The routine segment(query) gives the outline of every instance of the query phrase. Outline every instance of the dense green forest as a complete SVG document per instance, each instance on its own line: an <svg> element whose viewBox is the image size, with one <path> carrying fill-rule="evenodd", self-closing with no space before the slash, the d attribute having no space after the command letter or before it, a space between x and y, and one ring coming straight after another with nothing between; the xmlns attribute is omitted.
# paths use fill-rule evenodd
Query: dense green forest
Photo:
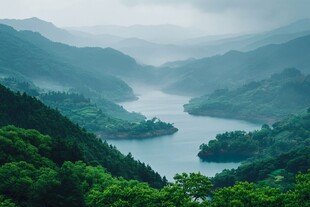
<svg viewBox="0 0 310 207"><path fill-rule="evenodd" d="M210 140L208 144L201 144L200 149L199 156L204 159L234 160L235 159L251 157L256 159L269 158L279 155L286 152L310 145L310 109L309 109L300 115L291 116L279 122L274 123L271 127L265 123L261 129L251 132L237 131L218 134L214 140Z"/></svg>
<svg viewBox="0 0 310 207"><path fill-rule="evenodd" d="M122 119L130 121L140 121L145 119L146 117L139 113L131 112L126 111L123 107L105 98L101 97L92 97L91 100L88 98L91 102L95 103L102 112L116 118ZM15 92L24 92L28 94L29 95L38 97L44 94L56 92L52 90L47 90L40 88L37 86L32 82L28 80L23 77L17 76L13 77L9 76L8 77L0 78L0 83L8 88L9 88ZM68 94L81 94L79 93L75 90L69 90L71 89L67 90L66 90ZM60 100L64 100L64 97L63 99Z"/></svg>
<svg viewBox="0 0 310 207"><path fill-rule="evenodd" d="M263 123L273 123L282 119L291 114L297 114L306 109L310 104L310 75L305 76L299 71L293 68L288 68L280 73L272 75L269 79L256 82L252 82L234 90L222 89L201 97L192 99L188 104L184 105L185 111L191 114L198 115L205 115L228 118L241 119Z"/></svg>
<svg viewBox="0 0 310 207"><path fill-rule="evenodd" d="M71 141L63 140L60 146L59 141L47 135L43 135L36 130L26 130L12 126L0 127L0 180L0 206L12 207L21 206L115 206L168 206L184 207L193 206L212 206L216 207L237 206L309 206L310 173L298 174L296 178L297 182L290 191L281 192L279 188L264 187L246 182L237 182L234 186L222 188L213 191L211 181L200 173L180 174L175 174L174 181L159 190L151 187L148 184L133 180L127 181L120 177L114 177L101 166L88 165L81 161L82 154ZM126 156L127 161L133 158ZM58 159L61 154L63 159Z"/></svg>
<svg viewBox="0 0 310 207"><path fill-rule="evenodd" d="M165 184L165 180L161 178L159 174L154 172L151 168L143 163L134 160L131 155L125 156L120 153L115 147L111 146L97 138L92 134L83 129L76 124L74 124L67 118L61 115L60 112L46 106L36 99L25 94L14 93L0 84L0 126L13 125L27 129L35 129L44 134L51 136L57 145L59 145L59 153L57 153L59 162L72 161L70 158L70 153L66 158L67 150L63 149L64 143L68 143L72 148L71 152L81 152L82 157L78 157L87 164L96 165L100 165L107 169L113 176L121 176L127 179L135 179L150 183L151 186L157 187L161 187Z"/></svg>
<svg viewBox="0 0 310 207"><path fill-rule="evenodd" d="M81 126L94 133L101 138L144 138L165 135L174 133L178 130L172 124L166 123L156 118L149 120L145 120L145 117L136 113L130 113L118 105L108 100L101 98L99 102L99 107L89 99L80 94L65 92L48 92L47 94L33 84L12 78L0 79L0 82L14 91L18 91L27 93L37 97L45 104L53 108L57 109L75 123L77 123Z"/></svg>
<svg viewBox="0 0 310 207"><path fill-rule="evenodd" d="M272 75L269 79L258 81L286 67L293 65L309 73L310 60L309 51L310 36L305 36L286 43L265 46L248 52L232 51L222 55L197 60L193 59L167 64L155 72L154 67L138 65L134 59L111 48L78 48L50 41L38 33L27 31L17 31L0 23L0 198L0 207L52 207L56 206L103 207L107 206L122 207L199 207L310 207L310 94L310 75L306 76L296 69L286 69L281 73ZM268 123L263 125L261 129L252 132L236 131L219 134L207 144L201 144L198 156L205 162L243 162L237 169L225 170L210 178L198 173L182 173L174 175L174 181L169 181L161 176L148 165L134 159L131 153L124 155L102 138L140 138L171 134L177 131L175 127L156 118L147 121L142 115L128 112L112 101L123 101L137 99L132 90L123 79L138 83L161 84L167 92L186 94L203 94L217 88L228 87L233 90L218 90L210 95L195 99L185 106L185 110L193 114L229 117Z"/></svg>
<svg viewBox="0 0 310 207"><path fill-rule="evenodd" d="M200 147L214 150L219 149L224 154L217 154L219 158L232 157L242 158L251 157L237 169L225 170L210 179L197 173L175 175L175 182L169 183L163 179L148 166L143 163L134 160L131 154L125 156L105 142L103 143L94 136L71 122L57 111L45 106L35 98L19 93L13 93L1 85L0 96L0 126L12 125L0 129L0 178L5 181L0 186L0 205L5 206L185 206L305 206L309 206L310 178L307 170L310 165L309 136L310 110L299 116L293 116L272 126L264 125L261 130L248 133L240 131L223 133L217 136L217 140ZM61 99L65 102L89 103L89 99L77 94L59 93L50 93L45 96L52 100ZM35 95L32 84L19 83Z"/></svg>
<svg viewBox="0 0 310 207"><path fill-rule="evenodd" d="M233 161L239 161L244 160L240 166L236 169L229 170L225 170L211 179L215 189L229 186L233 186L235 182L240 181L255 182L258 186L265 187L275 187L285 191L289 190L294 188L294 177L299 172L308 172L310 164L310 109L300 115L290 117L274 124L271 126L264 124L261 129L251 132L237 131L224 133L217 135L215 140L211 140L208 144L202 144L198 156L206 161L226 162Z"/></svg>
<svg viewBox="0 0 310 207"><path fill-rule="evenodd" d="M74 122L84 127L88 130L95 133L101 138L142 138L158 136L162 135L171 134L178 130L172 124L163 122L156 118L149 120L143 120L134 122L130 122L125 120L118 119L106 114L99 108L88 99L81 95L75 94L70 94L63 92L50 92L52 93L45 94L41 96L42 101L49 106L56 108L63 114L68 117Z"/></svg>

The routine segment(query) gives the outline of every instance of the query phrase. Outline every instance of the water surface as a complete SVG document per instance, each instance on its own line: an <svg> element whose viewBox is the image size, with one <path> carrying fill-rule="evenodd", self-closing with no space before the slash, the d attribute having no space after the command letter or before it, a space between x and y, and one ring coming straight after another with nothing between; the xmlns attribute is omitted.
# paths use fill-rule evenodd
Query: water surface
<svg viewBox="0 0 310 207"><path fill-rule="evenodd" d="M193 116L183 112L183 104L187 103L190 98L188 97L166 94L160 91L142 91L138 101L121 103L122 106L129 111L133 111L140 112L149 118L157 117L164 121L172 123L180 130L176 133L171 135L145 139L117 140L108 140L109 143L116 146L119 150L125 154L131 152L134 158L149 165L163 176L166 176L169 181L172 181L173 176L177 173L188 172L200 172L205 175L209 176L213 176L224 169L236 168L240 163L225 163L203 162L197 156L200 144L205 143L214 138L216 134L236 130L243 130L248 131L260 128L260 126L243 121L209 117Z"/></svg>

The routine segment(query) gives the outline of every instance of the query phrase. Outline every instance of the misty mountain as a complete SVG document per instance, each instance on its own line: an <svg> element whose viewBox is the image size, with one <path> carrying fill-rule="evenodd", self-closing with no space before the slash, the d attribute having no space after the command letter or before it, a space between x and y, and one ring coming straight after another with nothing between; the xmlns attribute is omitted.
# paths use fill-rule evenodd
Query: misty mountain
<svg viewBox="0 0 310 207"><path fill-rule="evenodd" d="M142 64L160 65L166 62L185 60L191 58L203 58L225 53L230 50L249 51L268 44L283 43L305 35L310 34L310 20L307 19L298 21L280 28L263 33L258 34L236 35L200 36L204 33L193 28L185 28L172 25L136 25L127 27L111 25L107 25L88 27L76 27L64 29L59 28L49 22L44 21L37 18L29 18L31 19L17 20L11 19L0 20L0 23L6 24L11 26L18 30L28 30L41 33L44 36L53 41L59 42L75 46L82 47L90 46L93 47L110 47L118 50L133 57Z"/></svg>
<svg viewBox="0 0 310 207"><path fill-rule="evenodd" d="M162 28L159 26L137 26L131 27L105 26L98 27L98 31L94 28L89 30L85 28L72 28L69 30L62 29L57 27L52 23L33 17L35 18L23 19L24 20L8 19L0 20L0 23L8 25L18 30L29 30L34 32L38 32L47 38L53 41L80 47L104 47L102 48L110 47L121 51L135 58L140 62L146 64L159 65L168 61L174 60L185 59L192 56L191 52L176 45L170 44L164 44L156 43L142 39L143 35L139 31L145 28L155 28L152 30L156 30L156 33L151 33L148 31L154 37L159 34L162 35L169 35L182 32L183 34L185 29L180 27L166 25ZM127 34L126 28L132 31ZM175 28L175 32L171 33L173 27ZM163 36L157 36L157 39L163 38ZM162 32L164 31L168 32L165 34ZM190 36L186 35L184 36L188 37ZM153 39L151 38L146 38L147 39ZM171 41L172 37L169 38ZM103 33L108 32L110 33Z"/></svg>
<svg viewBox="0 0 310 207"><path fill-rule="evenodd" d="M3 24L8 25L19 31L24 30L28 30L36 32L38 32L47 38L53 41L66 43L68 44L72 44L76 42L76 37L67 31L63 29L56 27L53 23L44 21L35 17L31 18L25 19L4 19L0 20L0 24Z"/></svg>
<svg viewBox="0 0 310 207"><path fill-rule="evenodd" d="M192 38L184 41L179 45L185 47L192 55L191 57L197 58L210 57L216 55L226 54L225 53L231 50L236 50L245 52L256 49L260 47L265 46L271 44L279 44L284 43L297 38L310 34L310 19L304 19L297 21L279 28L261 33L251 34L239 34L212 36L203 36L196 38Z"/></svg>
<svg viewBox="0 0 310 207"><path fill-rule="evenodd" d="M247 120L262 123L273 123L282 119L292 114L298 114L306 110L310 103L310 75L303 75L299 70L292 68L284 69L282 73L273 74L270 78L260 81L251 82L234 90L221 89L207 95L197 98L191 99L188 104L184 105L185 111L191 114L212 116Z"/></svg>
<svg viewBox="0 0 310 207"><path fill-rule="evenodd" d="M123 37L124 39L131 38L135 37L141 39L151 42L162 44L169 44L173 43L173 44L186 39L193 38L198 36L203 33L194 28L187 28L174 25L166 24L160 25L136 25L128 26L108 25L104 25L81 27L70 27L66 29L71 30L76 30L98 35L99 34L108 34Z"/></svg>
<svg viewBox="0 0 310 207"><path fill-rule="evenodd" d="M68 31L64 29L57 27L53 23L45 21L35 17L31 18L25 19L4 19L0 20L0 23L3 24L8 25L19 31L27 30L35 32L38 32L45 37L52 41L57 42L68 44L74 46L83 47L90 46L95 47L93 46L107 47L111 44L118 42L125 39L121 37L108 34L100 34L96 35L80 31Z"/></svg>
<svg viewBox="0 0 310 207"><path fill-rule="evenodd" d="M63 90L74 90L89 95L94 94L113 100L126 100L135 98L132 90L125 82L118 78L109 74L109 72L104 72L109 68L111 72L114 67L120 66L123 62L128 71L128 60L134 65L134 60L112 49L90 48L77 48L57 43L52 42L37 33L26 31L22 32L18 32L12 28L4 25L0 25L0 54L1 52L0 62L1 76L22 76L31 81L42 88L50 87L55 89L57 87ZM101 72L92 71L93 67L87 64L81 57L83 56L91 58L93 54L97 54L95 58L101 59ZM72 56L79 53L80 57L77 56L73 57ZM80 58L81 64L76 62ZM89 63L93 60L89 60Z"/></svg>
<svg viewBox="0 0 310 207"><path fill-rule="evenodd" d="M252 51L247 52L231 51L223 55L200 59L192 61L188 61L183 64L173 68L162 68L163 78L168 81L172 80L169 85L164 90L171 93L176 93L194 95L205 94L220 88L235 88L251 81L260 80L266 78L272 74L280 71L284 68L295 67L299 69L306 74L310 73L310 35L304 37L298 38L283 44L271 45L265 46Z"/></svg>

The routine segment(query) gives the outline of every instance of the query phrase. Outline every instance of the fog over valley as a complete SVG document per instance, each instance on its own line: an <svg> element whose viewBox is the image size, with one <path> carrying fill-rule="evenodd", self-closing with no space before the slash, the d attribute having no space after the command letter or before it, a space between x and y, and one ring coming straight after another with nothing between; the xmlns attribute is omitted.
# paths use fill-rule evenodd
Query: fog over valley
<svg viewBox="0 0 310 207"><path fill-rule="evenodd" d="M247 0L117 0L113 1L101 0L43 0L2 0L0 4L0 180L0 206L20 207L35 206L77 206L81 207L130 206L144 207L171 206L181 207L196 206L209 207L254 206L305 207L310 206L310 15L310 0L275 0L271 1Z"/></svg>

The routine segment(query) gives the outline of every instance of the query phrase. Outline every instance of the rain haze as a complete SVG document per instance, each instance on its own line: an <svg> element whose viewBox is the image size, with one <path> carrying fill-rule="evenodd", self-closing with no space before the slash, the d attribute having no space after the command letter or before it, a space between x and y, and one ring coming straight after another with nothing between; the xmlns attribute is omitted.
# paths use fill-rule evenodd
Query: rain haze
<svg viewBox="0 0 310 207"><path fill-rule="evenodd" d="M24 207L28 206L71 207L139 206L216 207L245 206L309 207L310 173L310 0L0 0L0 206Z"/></svg>
<svg viewBox="0 0 310 207"><path fill-rule="evenodd" d="M126 26L138 24L146 25L171 24L186 27L192 27L199 28L209 35L216 34L248 33L268 30L301 19L310 17L309 9L310 5L310 1L306 0L219 0L147 0L73 0L1 0L0 5L0 18L12 18L21 19L35 17L52 22L60 27L79 26L108 25L119 25Z"/></svg>

